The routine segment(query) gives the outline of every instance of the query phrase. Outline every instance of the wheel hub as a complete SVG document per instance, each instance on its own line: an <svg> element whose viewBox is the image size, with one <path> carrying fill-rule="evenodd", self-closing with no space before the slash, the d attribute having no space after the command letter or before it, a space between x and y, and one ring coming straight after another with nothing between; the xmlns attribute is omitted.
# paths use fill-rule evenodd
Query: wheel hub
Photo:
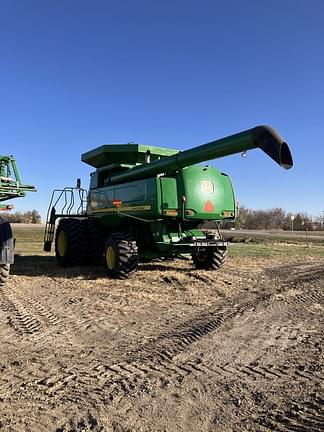
<svg viewBox="0 0 324 432"><path fill-rule="evenodd" d="M111 270L115 267L116 259L115 251L114 250L112 246L108 246L106 253L106 259L107 267Z"/></svg>
<svg viewBox="0 0 324 432"><path fill-rule="evenodd" d="M63 257L64 256L66 252L67 242L66 235L64 231L60 231L58 237L57 244L58 254Z"/></svg>

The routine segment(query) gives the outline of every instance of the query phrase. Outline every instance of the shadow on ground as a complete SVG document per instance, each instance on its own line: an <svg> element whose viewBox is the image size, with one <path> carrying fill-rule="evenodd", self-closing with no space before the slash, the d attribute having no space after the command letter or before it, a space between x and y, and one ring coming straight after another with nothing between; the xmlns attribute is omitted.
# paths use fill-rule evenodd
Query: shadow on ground
<svg viewBox="0 0 324 432"><path fill-rule="evenodd" d="M100 278L106 277L106 273L103 265L89 266L62 267L58 265L54 256L36 255L15 255L15 262L12 267L11 272L12 275L28 276L43 276L57 278L71 278L82 277L88 280L94 280ZM142 263L139 266L139 270L150 271L161 271L172 270L179 271L179 266L172 260L158 260L150 262Z"/></svg>
<svg viewBox="0 0 324 432"><path fill-rule="evenodd" d="M11 275L28 276L43 276L55 278L71 278L82 277L88 280L93 280L107 276L103 267L104 266L88 266L80 267L82 266L70 267L62 267L57 264L55 257L51 256L33 255L15 255L15 262L12 266L11 271Z"/></svg>

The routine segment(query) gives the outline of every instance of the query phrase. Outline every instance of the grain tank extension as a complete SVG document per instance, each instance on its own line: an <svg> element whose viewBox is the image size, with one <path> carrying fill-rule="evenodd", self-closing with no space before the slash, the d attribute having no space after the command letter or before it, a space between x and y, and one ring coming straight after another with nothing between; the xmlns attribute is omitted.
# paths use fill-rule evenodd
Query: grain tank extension
<svg viewBox="0 0 324 432"><path fill-rule="evenodd" d="M139 144L103 145L82 155L82 161L97 169L91 174L89 192L79 187L54 191L49 208L44 240L44 250L49 252L55 235L55 250L58 263L64 266L103 262L110 277L126 278L136 271L139 260L145 261L156 258L173 258L190 254L197 269L216 270L224 264L227 253L227 244L218 230L210 232L198 228L203 221L210 220L218 222L235 219L237 209L234 193L230 178L213 167L196 165L205 161L257 148L262 150L283 168L291 168L293 163L289 147L273 128L265 126L260 126L185 151L181 151ZM57 218L59 222L55 232ZM77 201L77 209L73 210Z"/></svg>

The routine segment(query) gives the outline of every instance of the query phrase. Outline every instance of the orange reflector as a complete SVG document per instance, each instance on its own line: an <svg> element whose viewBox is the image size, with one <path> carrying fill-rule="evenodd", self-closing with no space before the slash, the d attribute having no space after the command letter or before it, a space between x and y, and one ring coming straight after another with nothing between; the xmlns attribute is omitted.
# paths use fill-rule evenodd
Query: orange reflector
<svg viewBox="0 0 324 432"><path fill-rule="evenodd" d="M163 213L164 215L176 217L178 214L177 210L164 210Z"/></svg>
<svg viewBox="0 0 324 432"><path fill-rule="evenodd" d="M211 201L209 200L205 203L204 210L204 211L208 212L212 212L214 211L214 207Z"/></svg>
<svg viewBox="0 0 324 432"><path fill-rule="evenodd" d="M0 211L5 211L12 210L14 207L14 205L2 205L4 206L0 206Z"/></svg>
<svg viewBox="0 0 324 432"><path fill-rule="evenodd" d="M117 208L121 207L122 203L122 201L120 200L113 200L112 202L115 207Z"/></svg>

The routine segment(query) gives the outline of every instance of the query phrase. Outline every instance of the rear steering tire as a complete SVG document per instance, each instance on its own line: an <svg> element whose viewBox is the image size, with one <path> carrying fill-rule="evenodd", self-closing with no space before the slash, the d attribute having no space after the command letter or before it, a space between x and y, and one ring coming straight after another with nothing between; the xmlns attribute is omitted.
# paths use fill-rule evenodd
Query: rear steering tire
<svg viewBox="0 0 324 432"><path fill-rule="evenodd" d="M13 264L14 260L14 241L11 226L9 222L6 217L0 216L0 256L1 260L0 269L0 284L1 286L5 285L9 277L10 269L10 264Z"/></svg>
<svg viewBox="0 0 324 432"><path fill-rule="evenodd" d="M0 286L5 285L5 284L8 279L10 271L10 264L4 264L0 265Z"/></svg>
<svg viewBox="0 0 324 432"><path fill-rule="evenodd" d="M131 237L123 233L113 233L108 238L106 242L104 255L105 263L105 268L109 277L121 279L127 279L137 270L139 258L138 255L138 249L135 240Z"/></svg>
<svg viewBox="0 0 324 432"><path fill-rule="evenodd" d="M192 257L194 264L197 269L212 270L217 270L223 266L227 258L227 250L215 249L208 250L203 251L192 254Z"/></svg>
<svg viewBox="0 0 324 432"><path fill-rule="evenodd" d="M86 260L87 244L87 236L85 220L70 218L66 218L60 220L56 233L55 242L55 249L57 262L62 266L74 266L83 264Z"/></svg>

